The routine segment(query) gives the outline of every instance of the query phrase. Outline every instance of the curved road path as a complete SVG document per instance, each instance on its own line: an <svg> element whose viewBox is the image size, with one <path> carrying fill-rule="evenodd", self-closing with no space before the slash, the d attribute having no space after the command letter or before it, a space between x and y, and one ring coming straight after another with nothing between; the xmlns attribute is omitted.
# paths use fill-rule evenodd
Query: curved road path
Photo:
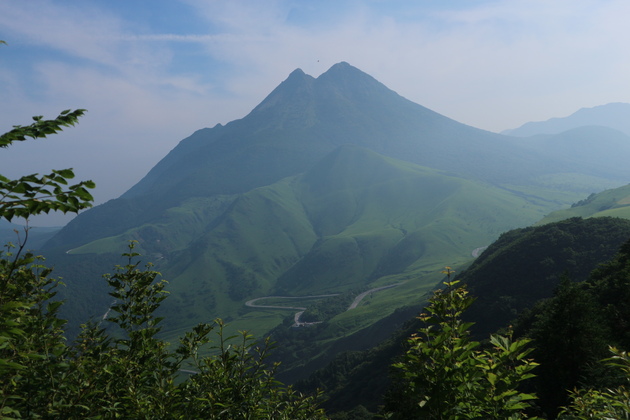
<svg viewBox="0 0 630 420"><path fill-rule="evenodd" d="M306 308L302 307L279 306L269 305L256 305L255 302L259 300L274 298L281 299L303 299L318 298L338 296L339 293L335 294L316 295L304 296L299 296L295 297L291 296L267 296L253 299L246 302L245 305L249 307L267 308L282 309L289 309L306 310Z"/></svg>
<svg viewBox="0 0 630 420"><path fill-rule="evenodd" d="M298 310L294 317L295 325L299 326L309 324L316 324L314 323L302 323L298 321L300 317L306 309L305 307L280 306L278 305L258 305L254 303L260 300L272 298L281 299L300 299L319 298L336 296L340 294L335 294L315 295L294 297L288 296L266 296L253 299L246 302L245 305L249 307L276 309L287 309ZM358 295L346 311L355 309L364 298L370 294L398 286L404 283L390 284L392 285L383 286L371 289ZM487 246L477 248L472 251L472 255L475 259L489 246Z"/></svg>
<svg viewBox="0 0 630 420"><path fill-rule="evenodd" d="M319 298L337 296L340 294L336 294L314 295L293 297L289 296L267 296L253 299L246 302L245 305L249 307L275 309L290 309L300 311L295 314L294 321L295 326L316 324L320 322L304 323L306 322L300 322L299 319L303 313L308 308L302 307L285 306L273 305L259 305L254 302L260 300L273 298L278 299L302 299ZM391 288L401 285L402 283L395 284L374 288L360 294L356 297L352 303L346 310L347 311L356 308L363 299L368 295L372 293Z"/></svg>
<svg viewBox="0 0 630 420"><path fill-rule="evenodd" d="M488 248L488 246L483 246L485 247L480 247L473 250L472 253L471 252L473 258L475 258L479 257L480 254Z"/></svg>
<svg viewBox="0 0 630 420"><path fill-rule="evenodd" d="M354 300L347 310L350 310L356 308L361 301L362 300L368 295L372 293L391 288L396 287L404 283L398 283L396 284L389 285L385 286L382 286L377 288L371 289L358 295Z"/></svg>

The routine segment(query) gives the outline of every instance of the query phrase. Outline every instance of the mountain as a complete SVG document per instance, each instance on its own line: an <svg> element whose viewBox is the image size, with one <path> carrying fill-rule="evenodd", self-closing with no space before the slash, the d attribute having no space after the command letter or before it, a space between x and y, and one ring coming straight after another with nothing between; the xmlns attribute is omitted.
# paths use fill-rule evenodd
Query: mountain
<svg viewBox="0 0 630 420"><path fill-rule="evenodd" d="M120 234L133 227L158 218L167 210L189 198L239 194L302 172L338 146L354 145L372 150L377 153L496 184L515 186L531 185L557 187L548 177L558 174L591 174L572 162L569 155L548 157L544 151L533 151L503 136L464 125L407 100L356 68L343 62L333 66L316 79L297 69L244 118L209 129L202 129L185 139L152 169L141 181L122 196L81 214L47 245L49 249L59 246L72 248L99 238ZM592 174L608 188L624 184L630 177L630 170L625 164L620 166L607 165L611 173L602 179L596 174ZM613 151L605 142L601 142L603 149ZM564 178L561 187L567 190Z"/></svg>
<svg viewBox="0 0 630 420"><path fill-rule="evenodd" d="M370 348L389 329L397 308L422 304L426 293L440 280L442 267L470 264L473 250L492 243L503 231L532 224L547 214L584 197L583 180L604 186L620 185L630 178L629 166L611 158L606 165L595 162L559 142L521 143L517 139L466 126L403 98L368 75L346 63L337 64L316 79L297 69L244 118L198 131L182 141L137 184L119 198L82 213L45 244L46 257L67 284L65 311L72 325L105 314L112 302L99 275L112 269L129 240L139 241L136 249L168 279L170 296L162 305L163 333L169 340L198 323L220 317L228 321L230 330L250 330L259 337L279 327L293 337L292 352L283 354L287 377L298 379L328 362L339 350ZM289 308L331 304L320 296L338 294L355 299L362 291L369 294L355 309L343 308L313 327L291 330L296 311ZM611 157L621 154L613 136L599 139ZM257 306L251 306L252 299L262 299Z"/></svg>
<svg viewBox="0 0 630 420"><path fill-rule="evenodd" d="M573 281L580 282L586 280L591 272L601 263L610 259L617 253L622 244L630 240L630 220L608 217L585 219L575 217L553 223L514 230L505 233L495 242L457 279L467 284L472 294L478 299L469 311L468 318L477 323L476 332L484 336L504 327L518 315L538 301L552 296L563 275L567 275Z"/></svg>
<svg viewBox="0 0 630 420"><path fill-rule="evenodd" d="M630 104L626 103L609 103L611 104L602 105L591 108L583 108L572 114L566 117L560 118L553 118L546 121L536 122L529 122L517 128L503 131L502 134L521 137L527 137L540 134L556 134L573 129L586 126L602 126L614 129L623 132L630 137Z"/></svg>

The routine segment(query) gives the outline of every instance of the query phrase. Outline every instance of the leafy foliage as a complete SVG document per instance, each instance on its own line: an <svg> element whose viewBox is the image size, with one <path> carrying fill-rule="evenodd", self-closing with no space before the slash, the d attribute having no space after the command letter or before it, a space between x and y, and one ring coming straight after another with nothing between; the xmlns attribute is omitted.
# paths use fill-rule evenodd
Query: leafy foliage
<svg viewBox="0 0 630 420"><path fill-rule="evenodd" d="M627 353L611 347L612 357L605 360L609 366L617 368L623 374L625 381L625 385L603 391L594 389L580 390L576 389L571 392L571 402L569 406L564 408L560 414L559 418L565 420L611 419L613 420L630 419L630 390L628 387L630 384L630 358Z"/></svg>
<svg viewBox="0 0 630 420"><path fill-rule="evenodd" d="M297 393L274 380L275 367L269 368L265 362L270 348L268 341L260 346L255 344L251 335L242 332L240 342L234 342L236 337L224 337L224 325L219 319L213 324L200 324L182 338L174 350L165 342L157 337L162 319L152 315L166 297L164 280L156 281L159 274L149 269L139 270L131 244L127 265L117 267L115 274L106 276L108 284L114 289L110 294L115 300L105 321L112 327L105 329L100 321L86 324L73 346L66 345L62 333L63 322L55 316L60 302L43 304L52 297L56 282L48 278L49 268L38 274L29 264L31 259L17 259L12 263L3 258L2 287L11 292L3 294L1 319L3 330L0 351L0 372L3 384L0 400L3 415L7 417L104 418L122 417L133 418L300 419L323 418L323 412L315 407L315 399ZM211 333L217 329L218 342L212 347Z"/></svg>
<svg viewBox="0 0 630 420"><path fill-rule="evenodd" d="M594 297L592 289L570 282L566 276L558 288L553 299L544 300L532 311L534 316L532 323L528 330L527 336L534 340L535 350L532 355L541 365L538 370L538 376L534 382L540 399L539 404L546 413L556 415L560 406L568 403L568 390L573 389L584 383L597 383L597 378L607 373L593 367L597 367L597 361L605 357L610 336L603 321L602 312Z"/></svg>
<svg viewBox="0 0 630 420"><path fill-rule="evenodd" d="M77 123L79 118L85 114L86 109L79 109L75 110L65 110L60 113L58 117L52 120L44 120L42 115L33 117L34 123L28 126L23 126L19 125L13 126L13 129L6 133L0 135L0 147L7 147L16 141L24 141L29 137L34 139L47 137L49 135L57 133L65 127L73 126Z"/></svg>
<svg viewBox="0 0 630 420"><path fill-rule="evenodd" d="M9 418L22 414L28 418L35 407L47 405L51 396L46 390L50 383L54 383L61 370L66 369L68 365L64 358L66 348L63 337L63 321L56 316L61 302L51 302L56 293L57 281L49 277L51 270L42 265L42 259L30 253L21 255L22 248L14 253L10 246L0 254L0 417Z"/></svg>
<svg viewBox="0 0 630 420"><path fill-rule="evenodd" d="M31 216L52 211L71 212L76 213L81 210L92 206L93 197L87 190L96 187L92 181L84 181L77 184L68 186L68 180L75 178L72 169L54 170L49 174L42 176L35 174L24 176L16 180L12 180L0 175L0 217L10 221L15 217L27 218ZM12 130L0 136L0 147L7 147L16 141L23 141L29 138L44 138L59 131L64 127L76 125L79 117L86 113L82 108L74 111L66 110L53 120L44 120L42 116L32 117L36 121L28 126L14 126Z"/></svg>
<svg viewBox="0 0 630 420"><path fill-rule="evenodd" d="M9 419L26 418L130 418L295 419L324 419L323 411L317 408L315 398L302 396L274 380L275 366L269 368L265 362L270 343L255 344L251 335L242 332L240 342L234 343L235 337L224 337L224 324L218 320L213 324L200 324L181 338L175 349L158 337L162 318L153 315L167 295L164 289L166 283L150 265L141 270L132 241L125 266L117 266L114 274L105 276L114 301L101 321L86 323L73 345L67 345L64 336L64 321L57 315L62 302L54 300L58 280L50 277L52 270L42 264L42 258L24 252L24 243L14 252L12 246L0 253L0 417ZM85 182L63 189L73 175L70 170L61 170L42 178L31 176L12 181L2 177L0 216L8 220L15 216L26 217L48 211L76 211L91 205L92 198L85 188L93 188L93 183ZM44 121L37 117L35 124L28 127L17 126L1 138L5 145L31 137L44 137L74 123L83 110L72 113L65 110L55 122ZM212 347L211 333L218 329L218 343Z"/></svg>
<svg viewBox="0 0 630 420"><path fill-rule="evenodd" d="M519 383L534 376L531 371L538 365L525 357L532 351L527 348L529 340L512 340L511 336L492 335L490 339L490 348L480 350L480 343L469 338L470 323L462 321L462 314L474 300L463 287L455 287L457 282L447 281L447 291L437 291L431 299L425 313L419 317L426 325L408 340L409 348L403 360L392 365L400 370L401 374L398 390L393 392L386 406L391 418L398 419L418 418L437 419L511 419L524 418L524 410L530 406L530 401L536 398L534 395L520 392L516 389ZM450 278L451 271L448 267L447 274Z"/></svg>
<svg viewBox="0 0 630 420"><path fill-rule="evenodd" d="M619 378L608 365L603 365L597 362L608 355L608 347L629 348L630 302L630 242L626 242L609 262L600 264L585 282L574 283L565 278L560 284L552 298L541 301L517 320L515 330L518 335L526 336L534 340L535 350L532 355L540 364L537 377L533 382L541 408L547 415L554 416L560 411L560 407L570 403L572 396L571 390L588 389L614 389L620 385Z"/></svg>

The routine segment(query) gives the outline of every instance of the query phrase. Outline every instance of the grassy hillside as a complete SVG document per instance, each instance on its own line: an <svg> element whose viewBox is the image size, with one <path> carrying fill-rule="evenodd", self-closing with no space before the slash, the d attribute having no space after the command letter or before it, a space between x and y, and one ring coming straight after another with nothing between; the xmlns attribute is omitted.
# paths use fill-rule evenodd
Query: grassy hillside
<svg viewBox="0 0 630 420"><path fill-rule="evenodd" d="M572 205L571 208L556 211L551 213L538 222L537 225L551 223L573 217L580 217L584 218L595 217L603 217L607 216L625 218L630 218L630 184L619 188L607 190L597 194L592 194L588 197Z"/></svg>
<svg viewBox="0 0 630 420"><path fill-rule="evenodd" d="M160 219L115 236L94 241L70 251L71 256L96 254L109 255L123 251L127 239L139 240L139 249L155 262L169 282L170 297L163 306L166 336L172 336L202 320L220 317L231 321L231 328L252 330L257 336L263 335L292 316L295 311L271 308L249 308L243 304L249 299L270 295L306 296L362 290L390 284L402 283L394 288L374 293L353 310L341 313L329 320L313 339L322 346L312 345L321 354L337 340L355 333L390 315L399 307L418 304L438 280L441 268L446 265L456 266L470 261L473 249L489 244L505 230L532 223L548 211L550 202L543 198L509 191L380 155L365 149L350 146L340 148L328 155L307 172L243 194L215 199L192 199L165 212Z"/></svg>

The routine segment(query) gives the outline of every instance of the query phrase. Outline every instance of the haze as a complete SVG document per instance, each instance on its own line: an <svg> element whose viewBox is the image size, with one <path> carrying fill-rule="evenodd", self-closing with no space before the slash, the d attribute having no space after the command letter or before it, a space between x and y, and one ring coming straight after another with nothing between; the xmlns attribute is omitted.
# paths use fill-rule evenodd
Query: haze
<svg viewBox="0 0 630 420"><path fill-rule="evenodd" d="M180 0L129 1L91 0L76 2L33 0L19 2L0 0L0 38L9 44L0 48L0 133L17 124L28 125L32 115L56 116L61 110L83 108L90 110L78 126L45 140L15 145L0 152L0 174L11 177L58 168L75 167L78 179L92 179L97 183L96 204L120 195L138 181L182 139L198 129L243 117L297 67L316 77L338 61L349 62L407 98L458 121L487 130L500 131L528 122L569 115L579 109L614 102L630 102L630 56L626 53L630 30L625 19L630 15L630 3L623 1L386 1L271 1L267 2ZM47 218L39 224L63 224L68 218Z"/></svg>

